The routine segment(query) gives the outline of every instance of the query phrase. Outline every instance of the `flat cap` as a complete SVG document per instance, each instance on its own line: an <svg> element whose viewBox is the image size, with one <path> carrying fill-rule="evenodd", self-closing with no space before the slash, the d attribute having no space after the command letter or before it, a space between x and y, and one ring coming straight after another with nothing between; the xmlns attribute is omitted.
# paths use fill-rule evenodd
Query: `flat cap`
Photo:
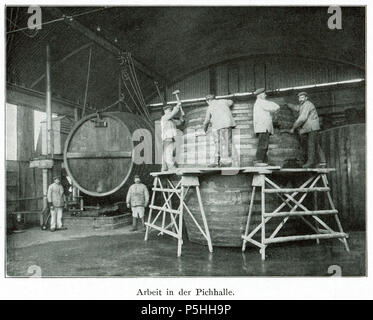
<svg viewBox="0 0 373 320"><path fill-rule="evenodd" d="M163 106L163 110L171 109L173 107L171 105L165 104Z"/></svg>
<svg viewBox="0 0 373 320"><path fill-rule="evenodd" d="M298 97L302 95L304 95L308 97L308 96L307 92L299 92L297 95Z"/></svg>
<svg viewBox="0 0 373 320"><path fill-rule="evenodd" d="M135 175L134 177L135 179L138 178L140 179L140 176L139 175Z"/></svg>
<svg viewBox="0 0 373 320"><path fill-rule="evenodd" d="M205 99L207 100L211 100L215 98L215 95L213 94L210 94L206 95Z"/></svg>
<svg viewBox="0 0 373 320"><path fill-rule="evenodd" d="M265 92L265 88L261 88L257 89L254 93L254 95L258 95L264 92Z"/></svg>

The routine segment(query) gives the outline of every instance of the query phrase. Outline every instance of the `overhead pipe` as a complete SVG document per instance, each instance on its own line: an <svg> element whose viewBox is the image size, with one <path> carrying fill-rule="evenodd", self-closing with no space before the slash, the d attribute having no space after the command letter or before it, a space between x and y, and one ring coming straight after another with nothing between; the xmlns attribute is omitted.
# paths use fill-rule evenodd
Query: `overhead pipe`
<svg viewBox="0 0 373 320"><path fill-rule="evenodd" d="M53 158L54 150L53 137L52 116L52 104L51 85L50 64L50 50L49 43L46 48L46 107L47 129L47 144L48 142L47 148L48 152L46 153L52 158Z"/></svg>
<svg viewBox="0 0 373 320"><path fill-rule="evenodd" d="M362 78L357 78L359 79L355 79L335 82L325 83L313 85L308 85L282 88L266 91L269 93L279 93L298 90L302 90L318 88L327 87L337 86L341 85L346 84L356 83L366 81ZM247 97L254 96L254 91L250 92L238 93L230 94L226 95L216 96L216 99L242 98ZM205 97L200 97L202 98L197 98L181 100L182 103L196 103L205 101ZM163 105L162 103L155 103L153 104L149 104L148 107L159 107ZM170 101L166 104L170 105L175 104L179 101Z"/></svg>

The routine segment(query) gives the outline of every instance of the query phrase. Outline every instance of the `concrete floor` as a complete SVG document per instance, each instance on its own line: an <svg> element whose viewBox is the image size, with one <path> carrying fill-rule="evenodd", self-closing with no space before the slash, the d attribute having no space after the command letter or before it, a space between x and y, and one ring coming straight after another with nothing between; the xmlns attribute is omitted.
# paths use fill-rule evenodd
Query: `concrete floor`
<svg viewBox="0 0 373 320"><path fill-rule="evenodd" d="M270 246L267 250L267 261L261 262L258 250L248 244L246 252L242 253L240 248L214 248L214 253L210 254L207 247L185 241L183 247L183 254L180 258L176 257L176 240L167 236L157 236L156 232L151 233L149 242L143 242L144 232L130 232L128 226L117 230L104 231L74 228L53 233L36 228L28 229L22 233L8 235L7 243L7 276L29 277L29 266L39 266L43 277L74 276L81 277L85 276L96 277L101 276L112 277L151 276L292 276L329 276L328 268L333 265L341 266L342 276L365 276L365 232L351 232L349 242L351 252L347 253L341 243L335 239L321 241L321 245L316 245L314 241L296 242Z"/></svg>

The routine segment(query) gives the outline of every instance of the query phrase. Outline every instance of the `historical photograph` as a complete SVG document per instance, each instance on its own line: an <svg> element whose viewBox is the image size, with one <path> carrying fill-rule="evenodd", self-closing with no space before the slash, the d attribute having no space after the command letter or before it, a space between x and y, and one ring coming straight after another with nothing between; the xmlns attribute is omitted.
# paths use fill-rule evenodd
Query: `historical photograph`
<svg viewBox="0 0 373 320"><path fill-rule="evenodd" d="M7 277L272 277L363 277L367 276L366 229L366 6L98 6L69 6L62 4L58 6L5 6L5 142L5 211L3 223L6 227L4 268Z"/></svg>

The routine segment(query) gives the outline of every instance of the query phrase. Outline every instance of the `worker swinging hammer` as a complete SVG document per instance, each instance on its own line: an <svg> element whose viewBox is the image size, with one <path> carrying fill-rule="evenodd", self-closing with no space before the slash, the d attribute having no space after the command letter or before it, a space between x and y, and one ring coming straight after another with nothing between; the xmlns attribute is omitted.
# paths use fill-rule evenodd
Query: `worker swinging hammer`
<svg viewBox="0 0 373 320"><path fill-rule="evenodd" d="M181 91L177 90L172 93L176 95L178 101L177 105L172 108L172 106L165 103L163 108L164 114L161 119L161 134L163 151L162 154L162 171L174 170L177 167L174 155L176 145L177 127L184 123L184 112L182 109L180 100L178 94ZM175 117L180 111L181 115L179 119Z"/></svg>

